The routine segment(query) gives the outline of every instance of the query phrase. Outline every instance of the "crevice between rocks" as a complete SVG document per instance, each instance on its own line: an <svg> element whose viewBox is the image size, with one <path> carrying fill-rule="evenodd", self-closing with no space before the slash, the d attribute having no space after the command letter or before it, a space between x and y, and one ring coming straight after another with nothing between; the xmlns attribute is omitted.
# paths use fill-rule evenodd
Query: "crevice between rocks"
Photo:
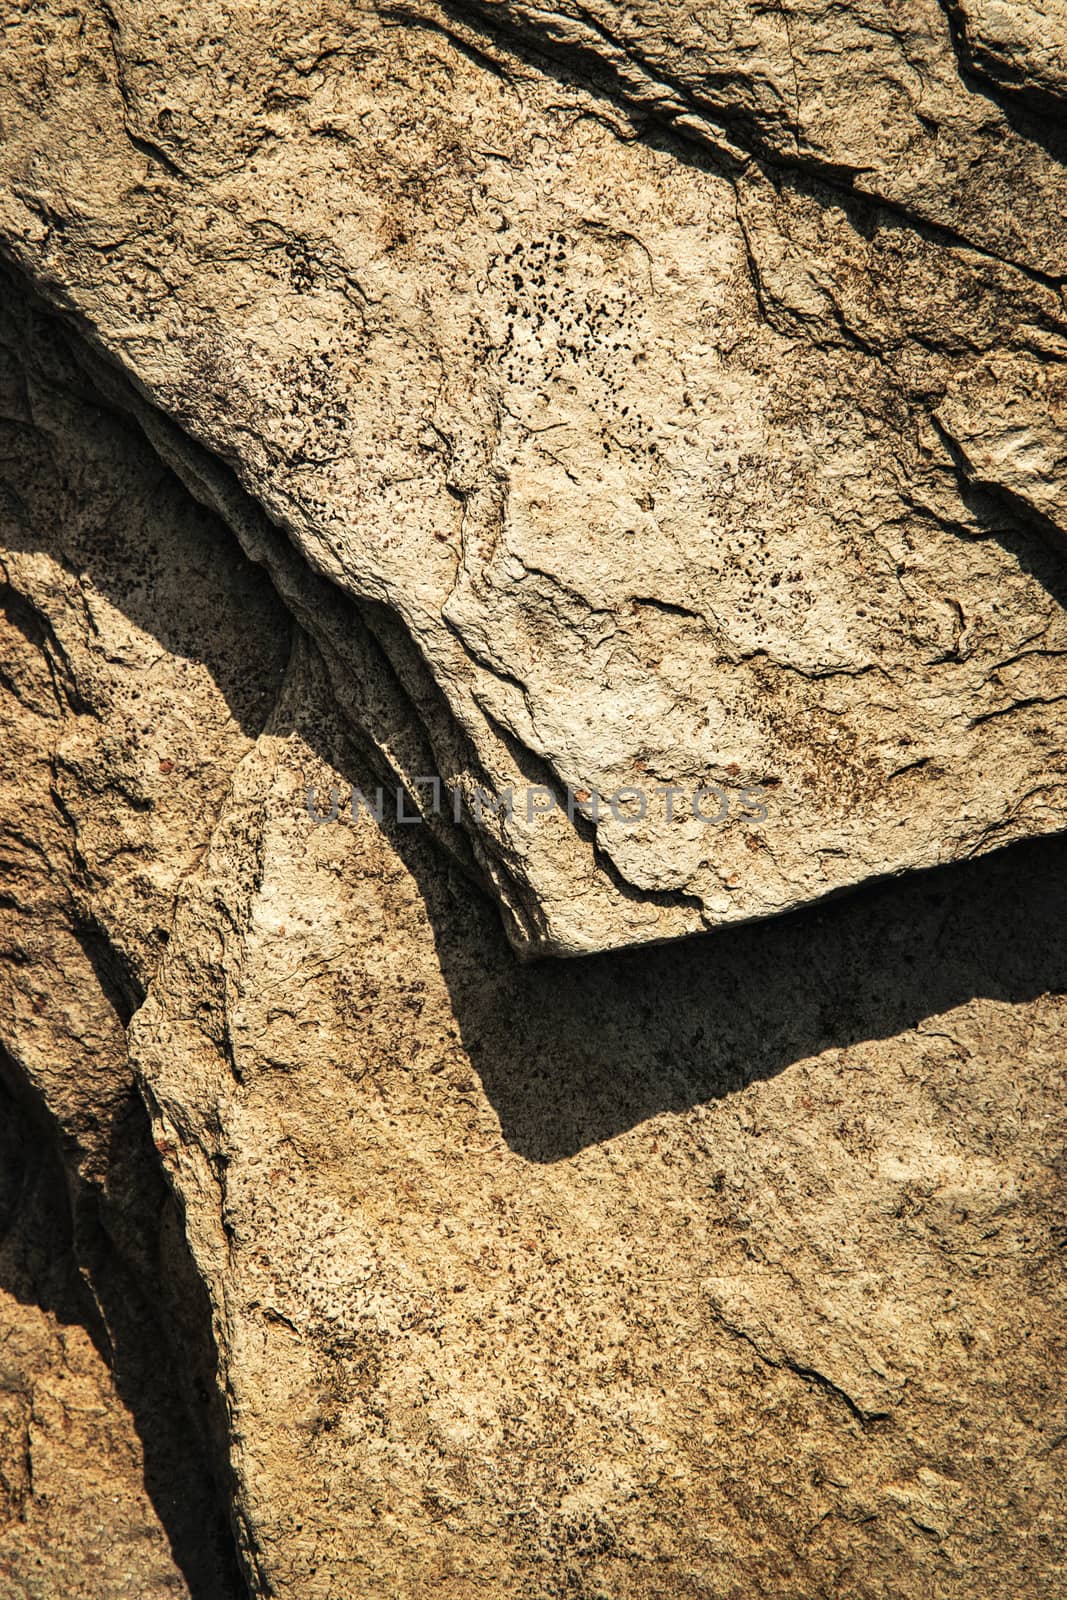
<svg viewBox="0 0 1067 1600"><path fill-rule="evenodd" d="M112 1373L118 1395L131 1414L144 1450L144 1482L193 1600L244 1600L249 1591L240 1571L231 1521L230 1473L225 1415L215 1382L216 1361L207 1294L190 1257L177 1210L162 1177L145 1106L133 1083L113 1115L108 1144L108 1169L103 1187L84 1179L77 1170L77 1152L15 1056L0 1043L0 1096L5 1104L5 1156L21 1149L22 1172L8 1174L4 1214L0 1214L0 1286L24 1303L35 1302L63 1323L81 1323Z"/></svg>

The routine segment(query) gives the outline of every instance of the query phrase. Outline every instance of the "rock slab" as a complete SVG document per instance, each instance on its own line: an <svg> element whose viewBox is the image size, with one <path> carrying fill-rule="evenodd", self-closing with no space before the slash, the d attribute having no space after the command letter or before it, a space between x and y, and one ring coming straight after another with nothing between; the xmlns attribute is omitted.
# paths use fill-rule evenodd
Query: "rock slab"
<svg viewBox="0 0 1067 1600"><path fill-rule="evenodd" d="M236 527L270 519L255 548L293 591L348 709L387 776L432 810L434 775L456 792L433 827L498 898L512 942L526 953L575 954L662 940L791 909L870 878L962 858L1064 825L1064 370L1063 152L1008 84L1008 12L945 12L932 0L845 14L818 4L754 16L749 8L483 5L243 8L119 1L81 14L28 4L11 18L0 97L0 234L11 257L130 379L191 488ZM325 613L347 610L379 707L359 703L364 679ZM1029 41L1055 81L1056 21Z"/></svg>

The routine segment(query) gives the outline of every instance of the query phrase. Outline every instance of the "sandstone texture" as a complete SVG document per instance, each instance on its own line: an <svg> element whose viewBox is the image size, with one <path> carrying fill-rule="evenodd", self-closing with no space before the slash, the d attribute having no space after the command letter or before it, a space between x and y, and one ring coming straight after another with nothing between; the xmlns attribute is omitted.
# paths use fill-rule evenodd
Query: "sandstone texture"
<svg viewBox="0 0 1067 1600"><path fill-rule="evenodd" d="M141 1001L169 934L175 890L207 837L209 807L248 740L240 725L262 719L288 646L277 600L127 425L101 407L54 334L7 286L0 318L0 468L3 756L0 783L0 1395L6 1421L0 1456L0 1595L7 1600L187 1593L229 1600L241 1592L222 1491L228 1476L209 1315L129 1063L125 1026ZM213 636L211 620L228 596L232 615L262 626L264 641L253 681L238 636ZM167 748L191 782L172 782Z"/></svg>
<svg viewBox="0 0 1067 1600"><path fill-rule="evenodd" d="M60 1595L92 1600L106 1594L120 1600L140 1600L146 1595L188 1600L191 1592L172 1556L147 1487L153 1473L129 1411L122 1402L95 1325L71 1247L68 1212L60 1201L64 1185L61 1165L13 1093L6 1071L0 1089L2 1164L0 1171L0 1594L7 1600L51 1600Z"/></svg>
<svg viewBox="0 0 1067 1600"><path fill-rule="evenodd" d="M934 2L838 8L466 5L168 7L120 0L71 12L50 3L16 6L6 26L0 230L8 254L123 370L168 435L165 452L196 494L236 526L241 495L277 527L254 550L301 592L304 620L381 768L430 809L435 775L461 797L435 824L497 895L511 939L524 951L571 954L653 941L783 911L874 876L945 862L1063 826L1064 770L1055 712L1065 696L1062 226L1067 190L1056 133L990 61L1040 59L1043 96L1056 75L1057 14L944 11ZM340 645L314 596L319 579L350 602ZM591 797L592 807L537 813L529 789ZM367 676L383 682L376 716L353 704Z"/></svg>
<svg viewBox="0 0 1067 1600"><path fill-rule="evenodd" d="M86 355L25 299L5 324L6 861L4 1034L18 1115L4 1161L8 1190L43 1192L29 1223L13 1223L5 1287L21 1304L5 1342L9 1531L0 1547L10 1594L163 1594L340 1597L419 1595L1058 1595L1064 1580L1063 1200L1064 842L1033 843L789 918L659 949L520 966L502 940L497 915L422 829L308 817L305 786L371 785L370 751L354 744L322 655L236 546L84 376ZM78 1509L27 1508L23 1452L31 1405L49 1443ZM89 1337L112 1363L154 1469L146 1506L129 1421ZM37 1239L74 1278L21 1267ZM75 1417L73 1439L48 1419L59 1404Z"/></svg>
<svg viewBox="0 0 1067 1600"><path fill-rule="evenodd" d="M6 13L0 83L0 1600L1059 1600L1067 1587L1065 1280L1067 461L1063 239L1067 17L1054 2L779 7L484 3L59 5L18 0ZM643 819L605 804L622 789L647 794Z"/></svg>

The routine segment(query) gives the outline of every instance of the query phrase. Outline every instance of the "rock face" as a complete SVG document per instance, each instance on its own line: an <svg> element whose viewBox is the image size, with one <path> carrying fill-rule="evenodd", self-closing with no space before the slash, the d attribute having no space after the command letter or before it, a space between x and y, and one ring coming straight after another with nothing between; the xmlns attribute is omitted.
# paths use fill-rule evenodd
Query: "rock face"
<svg viewBox="0 0 1067 1600"><path fill-rule="evenodd" d="M5 1421L0 1463L0 1595L6 1600L182 1593L228 1599L240 1592L222 1489L228 1478L209 1309L184 1241L178 1207L165 1186L128 1055L125 1026L141 1003L168 938L177 886L196 863L228 773L267 712L287 651L287 624L275 596L132 430L89 389L61 339L8 283L0 312L0 471L3 763L0 769L0 1400ZM241 643L236 618L263 634L253 675ZM220 634L210 621L224 611L235 625Z"/></svg>
<svg viewBox="0 0 1067 1600"><path fill-rule="evenodd" d="M1067 191L1057 146L992 66L979 93L960 60L986 60L1010 13L946 14L931 0L892 10L789 9L486 5L213 9L122 2L80 13L28 5L8 27L0 229L10 255L126 369L185 481L233 524L270 518L253 551L291 593L361 734L425 809L434 805L433 775L455 788L436 829L494 890L519 949L570 954L653 941L786 910L871 877L947 861L1063 825L1064 768L1055 710L1067 692L1064 623L1062 219ZM1054 19L1030 35L1019 34L1055 78ZM359 706L355 680L376 682L374 710Z"/></svg>
<svg viewBox="0 0 1067 1600"><path fill-rule="evenodd" d="M82 12L26 3L8 18L0 95L0 727L0 1599L511 1600L812 1600L1056 1600L1065 1591L1064 1132L1067 656L1061 134L1065 34L1052 8L968 4L785 8L482 4L211 8L116 2ZM622 789L647 795L643 819L605 804ZM423 823L393 819L397 782Z"/></svg>
<svg viewBox="0 0 1067 1600"><path fill-rule="evenodd" d="M89 357L30 305L8 318L5 448L8 787L4 1029L11 1081L56 1134L34 1137L51 1222L11 1220L4 1286L21 1302L5 1321L4 1594L232 1594L223 1528L228 1514L248 1593L309 1600L404 1595L855 1595L1058 1595L1063 1583L1062 1370L1063 841L1041 841L762 927L573 963L516 965L495 916L421 829L308 817L304 790L373 783L318 647L285 613L224 526L203 512L84 374ZM114 1364L144 1444L147 1506L131 1424L92 1351L88 1329ZM48 1482L74 1458L79 1514L49 1499ZM83 1279L27 1271L28 1237ZM28 1511L23 1438L46 1486ZM24 1156L4 1164L8 1190L24 1190Z"/></svg>
<svg viewBox="0 0 1067 1600"><path fill-rule="evenodd" d="M133 1400L125 1365L120 1381L109 1368L110 1347L75 1261L62 1167L41 1120L32 1115L16 1090L17 1074L5 1060L0 1078L0 1533L0 1592L6 1600L99 1599L140 1600L146 1595L191 1600L192 1592L168 1546L163 1523L150 1498L189 1489L175 1470L182 1429L171 1429L168 1471L154 1447L161 1441L149 1428L147 1449L118 1390ZM207 1547L197 1566L203 1572L211 1558ZM157 1406L166 1387L157 1388Z"/></svg>

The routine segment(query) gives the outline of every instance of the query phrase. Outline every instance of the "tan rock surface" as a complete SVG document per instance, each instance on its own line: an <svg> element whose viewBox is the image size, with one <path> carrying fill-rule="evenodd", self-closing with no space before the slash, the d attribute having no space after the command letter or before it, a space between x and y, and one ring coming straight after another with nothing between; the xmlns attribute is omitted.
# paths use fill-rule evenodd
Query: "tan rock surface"
<svg viewBox="0 0 1067 1600"><path fill-rule="evenodd" d="M1067 94L1067 10L1061 0L960 0L946 9L957 28L956 36L965 64L1000 91L1008 93L1040 115L1053 116L1062 112L1062 103Z"/></svg>
<svg viewBox="0 0 1067 1600"><path fill-rule="evenodd" d="M572 953L656 940L790 908L870 877L938 863L1064 825L1063 746L1046 712L1064 696L1063 547L1043 544L1047 465L1065 456L1058 390L1028 390L1028 447L1012 454L1012 500L991 496L943 417L993 351L1016 363L990 398L1008 406L1018 368L1056 372L1063 356L1062 169L1054 150L961 78L948 17L932 1L867 11L572 7L385 5L350 9L163 7L127 1L80 14L29 4L10 20L0 174L0 229L11 255L78 319L173 423L170 457L207 445L286 532L276 555L349 594L432 765L407 768L375 727L366 732L401 775L435 772L463 790L471 850L519 948ZM527 787L608 795L637 785L649 798L645 819L527 815ZM709 781L725 792L726 820L714 826L692 814L692 793ZM471 815L475 786L519 795L513 816ZM336 680L345 670L316 604L305 618ZM685 795L672 819L663 786Z"/></svg>
<svg viewBox="0 0 1067 1600"><path fill-rule="evenodd" d="M0 1539L0 1595L9 1600L186 1593L196 1600L228 1600L237 1591L228 1510L211 1475L229 1476L217 1443L219 1424L209 1323L128 1060L125 1025L141 1002L169 933L177 884L195 864L211 823L204 809L227 790L228 769L250 742L242 726L262 724L287 646L284 616L269 590L134 433L89 390L61 340L9 285L0 310L0 716L3 728L0 792L0 1311L3 1397L11 1425L0 1447L0 1475L11 1495ZM258 626L262 642L253 675L237 621Z"/></svg>
<svg viewBox="0 0 1067 1600"><path fill-rule="evenodd" d="M1058 1600L1065 1588L1064 1129L1067 844L1063 824L1063 393L1055 150L1005 69L993 101L955 72L962 20L932 11L766 15L590 7L228 11L118 5L103 13L24 5L7 19L0 224L19 271L0 286L0 844L0 1600L186 1595L192 1600L741 1600ZM690 828L534 825L313 821L306 800L436 771L463 784L777 779L765 826L723 830L713 865ZM825 897L835 888L942 864L785 917L570 962L519 962L472 876L490 887L522 952L640 943Z"/></svg>
<svg viewBox="0 0 1067 1600"><path fill-rule="evenodd" d="M197 877L186 885L169 952L131 1034L165 1160L185 1203L190 1242L213 1297L233 1424L234 1464L262 1590L301 1597L424 1595L847 1596L1057 1594L1064 1580L1062 1272L1059 1263L1064 1025L1062 938L1063 846L1044 846L763 930L710 936L677 950L520 970L501 948L491 912L437 874L423 836L410 846L371 823L310 825L299 802L335 733L323 670L302 649L271 727L242 764Z"/></svg>
<svg viewBox="0 0 1067 1600"><path fill-rule="evenodd" d="M0 1076L0 1595L5 1600L112 1600L191 1600L190 1592L170 1551L163 1526L145 1487L146 1455L102 1352L88 1332L87 1298L71 1251L61 1166L39 1142L8 1088L6 1073Z"/></svg>
<svg viewBox="0 0 1067 1600"><path fill-rule="evenodd" d="M45 321L9 332L22 364L20 449L7 452L9 500L21 510L5 563L14 585L47 603L57 642L12 653L19 694L8 718L25 751L77 751L60 770L64 815L78 818L78 870L52 849L56 881L98 912L97 967L122 973L121 949L137 952L147 994L126 1024L152 1118L152 1149L169 1173L197 1276L208 1292L229 1453L238 1544L251 1593L300 1596L621 1594L932 1595L1057 1594L1063 1583L1062 1119L1065 849L1049 840L756 929L724 931L679 947L520 967L502 944L496 918L418 829L310 820L305 789L373 785L322 657L300 629L294 643L222 524L197 511L122 420L73 395L82 371ZM124 1022L72 961L33 989L23 960L5 1025L19 1064L71 1129L88 1125L110 1082L125 1083ZM130 1137L112 1116L102 1170L72 1153L124 1217L115 1161ZM188 1289L170 1249L140 1263L170 1303ZM113 507L105 541L78 534L77 505ZM61 604L62 577L96 606L96 633ZM71 665L70 696L44 692L61 651ZM202 717L202 735L184 748L166 716ZM31 666L55 728L47 735L32 719ZM145 552L135 585L122 588L133 526ZM54 938L61 912L36 899L32 926ZM100 772L126 773L114 752L125 749L132 805ZM100 1253L86 1255L93 1292L101 1293ZM204 1367L195 1326L176 1331ZM24 897L35 882L25 853L17 869ZM75 1523L72 1549L93 1549ZM117 457L122 494L107 487Z"/></svg>

